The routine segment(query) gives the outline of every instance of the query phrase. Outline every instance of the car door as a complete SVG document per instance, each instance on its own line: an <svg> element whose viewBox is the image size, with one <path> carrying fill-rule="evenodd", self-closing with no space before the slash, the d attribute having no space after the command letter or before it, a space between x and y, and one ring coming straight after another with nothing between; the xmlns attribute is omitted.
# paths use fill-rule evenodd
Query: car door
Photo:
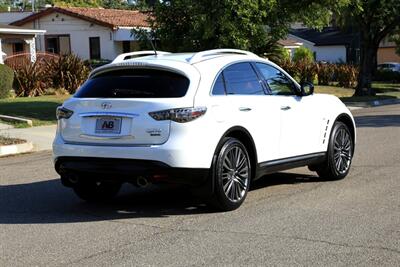
<svg viewBox="0 0 400 267"><path fill-rule="evenodd" d="M279 158L287 158L319 152L318 147L322 118L320 111L314 109L312 96L301 96L300 90L292 80L283 72L277 68L271 65L262 63L257 63L256 65L262 75L269 90L270 97L279 104L279 109L275 115L280 117L281 123L279 145Z"/></svg>
<svg viewBox="0 0 400 267"><path fill-rule="evenodd" d="M266 95L266 88L261 76L258 75L253 64L246 62L241 62L226 67L218 76L215 82L212 93L213 110L215 111L215 119L220 123L225 123L225 128L229 128L239 126L245 128L251 135L256 146L258 161L261 162L274 159L278 156L279 150L279 144L275 141L279 138L280 128L280 119L275 116L265 116L265 114L273 114L274 110L278 109L278 105L270 98Z"/></svg>

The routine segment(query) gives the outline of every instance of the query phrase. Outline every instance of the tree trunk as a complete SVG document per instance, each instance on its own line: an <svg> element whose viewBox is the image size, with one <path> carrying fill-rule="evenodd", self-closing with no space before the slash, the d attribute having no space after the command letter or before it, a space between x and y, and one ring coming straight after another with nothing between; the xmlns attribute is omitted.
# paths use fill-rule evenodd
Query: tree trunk
<svg viewBox="0 0 400 267"><path fill-rule="evenodd" d="M361 32L361 49L360 68L358 78L358 83L355 91L354 96L371 96L375 95L375 91L371 86L373 75L375 71L377 59L377 52L379 44L375 44L374 40L367 32Z"/></svg>

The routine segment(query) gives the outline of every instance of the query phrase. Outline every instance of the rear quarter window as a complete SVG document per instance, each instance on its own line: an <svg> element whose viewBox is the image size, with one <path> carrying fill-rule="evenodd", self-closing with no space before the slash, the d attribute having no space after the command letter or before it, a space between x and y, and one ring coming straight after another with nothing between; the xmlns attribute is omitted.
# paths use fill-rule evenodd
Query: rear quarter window
<svg viewBox="0 0 400 267"><path fill-rule="evenodd" d="M182 75L168 71L149 69L126 69L120 70L110 71L99 75L86 81L76 93L73 97L80 98L179 98L185 96L188 90L190 82L188 78Z"/></svg>

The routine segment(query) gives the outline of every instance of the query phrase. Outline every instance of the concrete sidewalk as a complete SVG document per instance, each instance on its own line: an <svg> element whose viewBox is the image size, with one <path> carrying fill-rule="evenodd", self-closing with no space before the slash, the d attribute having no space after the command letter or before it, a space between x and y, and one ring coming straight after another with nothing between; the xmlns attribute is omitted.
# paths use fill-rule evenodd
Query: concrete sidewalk
<svg viewBox="0 0 400 267"><path fill-rule="evenodd" d="M56 130L57 125L44 126L18 129L6 124L0 123L0 135L8 137L18 138L32 142L34 145L34 151L38 151L51 150L52 148L52 143L55 136Z"/></svg>

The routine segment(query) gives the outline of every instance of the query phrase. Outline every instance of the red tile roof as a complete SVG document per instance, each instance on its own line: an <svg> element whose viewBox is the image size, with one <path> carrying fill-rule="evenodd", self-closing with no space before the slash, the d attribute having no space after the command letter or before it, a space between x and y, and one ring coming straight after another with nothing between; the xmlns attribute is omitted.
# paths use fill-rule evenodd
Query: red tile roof
<svg viewBox="0 0 400 267"><path fill-rule="evenodd" d="M109 27L114 29L120 27L147 27L150 25L147 21L150 17L148 13L143 13L139 11L131 10L104 9L102 8L89 8L67 7L52 7L31 15L21 20L13 22L12 25L20 26L44 16L57 12L60 13L92 22L93 23Z"/></svg>

